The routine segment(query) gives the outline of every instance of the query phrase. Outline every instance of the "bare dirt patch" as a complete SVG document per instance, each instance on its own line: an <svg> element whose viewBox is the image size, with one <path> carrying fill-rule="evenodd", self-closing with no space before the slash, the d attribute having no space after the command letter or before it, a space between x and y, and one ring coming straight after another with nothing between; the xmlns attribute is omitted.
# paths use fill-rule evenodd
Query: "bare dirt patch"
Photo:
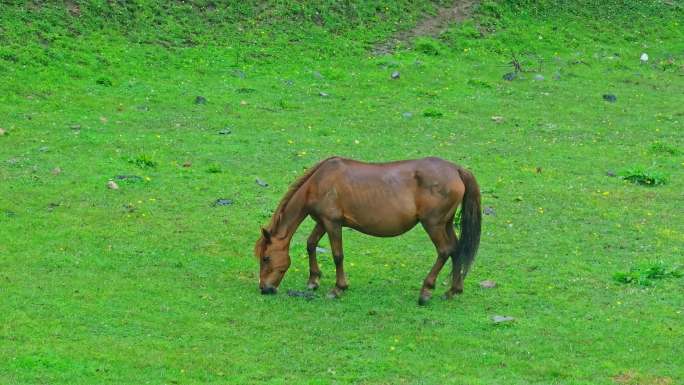
<svg viewBox="0 0 684 385"><path fill-rule="evenodd" d="M437 14L425 18L413 28L409 30L399 32L386 41L376 45L373 50L373 55L379 55L390 54L398 44L406 43L417 37L424 36L436 37L446 30L450 24L460 22L469 18L478 2L477 0L456 0L451 5L439 8Z"/></svg>
<svg viewBox="0 0 684 385"><path fill-rule="evenodd" d="M620 385L673 385L673 380L669 377L649 377L640 375L635 372L631 370L612 377L613 382Z"/></svg>

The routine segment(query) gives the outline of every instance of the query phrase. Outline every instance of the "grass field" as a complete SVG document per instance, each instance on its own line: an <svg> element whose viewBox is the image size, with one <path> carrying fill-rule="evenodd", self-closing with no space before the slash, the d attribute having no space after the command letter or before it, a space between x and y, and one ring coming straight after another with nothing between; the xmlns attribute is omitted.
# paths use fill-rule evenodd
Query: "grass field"
<svg viewBox="0 0 684 385"><path fill-rule="evenodd" d="M684 222L681 209L684 204L684 12L681 2L609 2L596 9L589 1L558 9L555 2L483 2L472 20L451 28L438 39L418 38L389 55L373 56L371 47L399 28L409 28L439 4L399 1L385 9L371 1L354 1L355 7L338 9L323 2L299 6L284 1L265 8L255 1L229 11L206 2L120 6L117 2L0 4L0 225L0 384L598 384L684 384ZM323 282L313 301L285 295L288 289L305 289L308 270L305 243L313 222L307 220L293 240L291 268L276 296L260 296L253 244L290 183L308 167L331 154L374 162L438 155L471 169L481 185L485 208L482 243L463 295L449 302L436 296L427 307L416 306L420 286L435 258L435 249L420 226L400 238L380 239L344 230L348 291L337 301L324 296L334 284L334 267L329 253L320 255ZM525 70L512 81L502 80L511 71L511 51ZM436 295L447 289L448 267L439 279ZM494 324L494 315L515 317L513 322ZM482 280L496 281L495 289L480 288ZM644 186L622 177L651 182ZM120 188L106 188L110 179Z"/></svg>

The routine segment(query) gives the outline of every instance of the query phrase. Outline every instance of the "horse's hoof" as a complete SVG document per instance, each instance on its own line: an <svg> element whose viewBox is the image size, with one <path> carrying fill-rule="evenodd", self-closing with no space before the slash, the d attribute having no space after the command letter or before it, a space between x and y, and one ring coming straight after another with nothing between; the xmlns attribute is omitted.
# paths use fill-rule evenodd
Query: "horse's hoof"
<svg viewBox="0 0 684 385"><path fill-rule="evenodd" d="M420 296L418 302L418 303L420 306L424 306L428 304L430 297L424 296Z"/></svg>
<svg viewBox="0 0 684 385"><path fill-rule="evenodd" d="M332 299L339 298L342 296L343 290L336 286L336 287L333 288L327 296L328 298Z"/></svg>
<svg viewBox="0 0 684 385"><path fill-rule="evenodd" d="M308 289L313 291L314 290L318 289L319 285L318 283L308 283L307 287Z"/></svg>

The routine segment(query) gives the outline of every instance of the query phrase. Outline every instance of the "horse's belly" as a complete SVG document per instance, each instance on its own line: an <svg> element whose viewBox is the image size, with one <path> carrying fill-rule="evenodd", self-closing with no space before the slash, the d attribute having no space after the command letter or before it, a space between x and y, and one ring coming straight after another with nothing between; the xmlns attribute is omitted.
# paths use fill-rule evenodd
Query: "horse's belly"
<svg viewBox="0 0 684 385"><path fill-rule="evenodd" d="M353 228L363 233L374 236L385 237L397 236L406 232L413 228L418 221L413 206L413 201L397 206L385 203L384 205L356 205L343 211L343 225L349 227Z"/></svg>

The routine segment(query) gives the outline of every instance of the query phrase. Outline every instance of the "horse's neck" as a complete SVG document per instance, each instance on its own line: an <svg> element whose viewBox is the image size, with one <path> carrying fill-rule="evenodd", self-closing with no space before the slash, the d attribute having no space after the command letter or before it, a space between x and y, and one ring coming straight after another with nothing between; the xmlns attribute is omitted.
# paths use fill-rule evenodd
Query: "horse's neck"
<svg viewBox="0 0 684 385"><path fill-rule="evenodd" d="M284 207L281 214L275 214L282 216L273 232L278 238L285 239L289 242L297 229L306 216L305 205L305 186L301 186L293 195Z"/></svg>

